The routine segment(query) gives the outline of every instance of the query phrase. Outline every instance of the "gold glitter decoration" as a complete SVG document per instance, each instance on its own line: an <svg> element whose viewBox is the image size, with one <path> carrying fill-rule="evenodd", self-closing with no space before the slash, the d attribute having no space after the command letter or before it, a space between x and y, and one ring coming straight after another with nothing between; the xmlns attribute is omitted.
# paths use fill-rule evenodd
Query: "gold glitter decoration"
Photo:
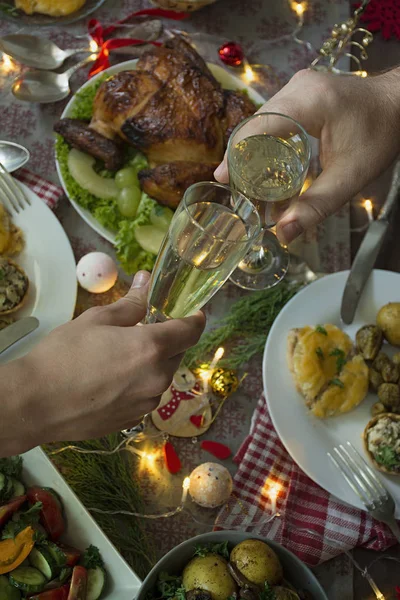
<svg viewBox="0 0 400 600"><path fill-rule="evenodd" d="M235 371L221 368L217 368L213 373L210 380L210 387L214 394L222 398L230 395L238 389L239 385L239 380Z"/></svg>

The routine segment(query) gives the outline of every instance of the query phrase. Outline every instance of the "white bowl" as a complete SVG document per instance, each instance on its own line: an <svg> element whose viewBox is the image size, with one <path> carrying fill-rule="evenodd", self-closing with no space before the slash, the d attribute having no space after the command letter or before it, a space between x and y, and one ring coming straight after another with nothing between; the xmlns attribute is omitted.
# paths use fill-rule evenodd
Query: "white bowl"
<svg viewBox="0 0 400 600"><path fill-rule="evenodd" d="M208 63L208 66L215 77L220 83L224 89L239 90L247 89L250 98L256 104L264 103L263 97L237 77L229 73L220 66ZM56 166L58 175L63 188L66 195L75 209L85 222L101 236L105 239L113 244L115 243L115 232L102 226L87 209L80 206L68 193L57 158L56 159ZM133 59L111 67L95 76L83 85L78 92L85 89L105 74L111 75L122 71L136 69L137 59ZM70 117L75 103L75 96L73 96L62 113L61 118L65 118Z"/></svg>
<svg viewBox="0 0 400 600"><path fill-rule="evenodd" d="M67 524L66 533L62 536L62 541L80 550L84 550L91 544L99 548L107 572L106 589L101 599L108 600L132 600L136 597L141 584L141 581L114 547L51 462L43 451L38 447L22 455L23 461L23 480L28 485L37 485L51 488L61 496Z"/></svg>

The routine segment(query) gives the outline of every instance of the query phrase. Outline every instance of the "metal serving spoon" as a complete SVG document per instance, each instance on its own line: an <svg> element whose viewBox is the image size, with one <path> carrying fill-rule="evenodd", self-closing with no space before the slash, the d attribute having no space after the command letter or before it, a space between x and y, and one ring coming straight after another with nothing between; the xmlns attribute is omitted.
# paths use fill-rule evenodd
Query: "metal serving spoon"
<svg viewBox="0 0 400 600"><path fill-rule="evenodd" d="M34 103L50 103L59 101L67 97L70 93L69 80L75 72L96 58L95 53L64 72L59 74L46 71L34 70L28 71L15 79L12 86L12 94L19 100Z"/></svg>
<svg viewBox="0 0 400 600"><path fill-rule="evenodd" d="M90 47L62 50L50 40L37 36L21 34L10 34L0 38L0 50L8 55L20 63L24 65L43 70L53 70L60 67L67 58L79 53L89 53L93 51Z"/></svg>
<svg viewBox="0 0 400 600"><path fill-rule="evenodd" d="M10 173L18 169L27 163L30 157L29 151L24 147L18 144L13 142L5 141L0 140L0 164L2 164L6 170Z"/></svg>

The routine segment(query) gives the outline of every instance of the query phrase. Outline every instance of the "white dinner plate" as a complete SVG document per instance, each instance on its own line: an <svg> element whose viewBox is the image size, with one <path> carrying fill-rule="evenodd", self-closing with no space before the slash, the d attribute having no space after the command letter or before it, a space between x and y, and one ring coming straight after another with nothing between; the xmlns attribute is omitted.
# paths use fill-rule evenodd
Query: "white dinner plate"
<svg viewBox="0 0 400 600"><path fill-rule="evenodd" d="M265 103L263 97L237 77L229 73L217 65L208 63L208 66L215 77L220 83L224 89L238 90L242 90L246 89L251 100L256 104ZM56 166L58 175L63 188L66 195L75 209L85 222L101 236L113 244L115 243L115 232L102 226L89 211L78 204L69 194L66 187L57 158L56 159ZM93 84L98 78L103 77L106 73L110 75L123 71L136 69L137 59L133 59L111 67L95 76L83 85L77 93L82 90ZM65 118L70 117L75 103L75 96L73 96L67 105L62 114L61 118Z"/></svg>
<svg viewBox="0 0 400 600"><path fill-rule="evenodd" d="M77 285L74 256L68 239L60 223L50 208L34 193L27 186L20 184L32 203L17 214L12 213L12 221L22 230L25 241L25 247L21 254L12 258L25 270L30 282L27 300L22 309L13 315L17 319L26 316L34 316L39 319L40 325L36 330L0 354L0 365L27 353L45 336L56 327L70 320L73 316L76 301Z"/></svg>
<svg viewBox="0 0 400 600"><path fill-rule="evenodd" d="M42 487L49 487L59 494L62 501L66 520L66 531L62 538L65 543L80 550L85 550L91 543L98 548L104 561L107 573L106 586L101 598L105 600L133 600L136 596L141 584L140 580L109 540L56 469L43 451L38 447L23 455L23 481L30 485L38 485Z"/></svg>
<svg viewBox="0 0 400 600"><path fill-rule="evenodd" d="M331 463L326 453L338 444L351 441L359 452L368 460L363 449L362 434L371 416L370 409L378 397L370 392L366 399L353 411L343 415L322 420L315 417L309 412L301 395L297 392L287 364L286 353L287 336L291 328L330 323L342 328L354 341L357 330L363 325L375 323L378 310L389 301L400 301L400 274L376 269L371 275L362 296L352 325L348 326L342 324L340 317L341 299L349 271L344 271L323 277L300 291L284 308L275 321L268 336L263 359L263 373L264 389L273 424L282 442L293 459L311 479L340 500L358 508L363 508L358 496L354 494L340 474ZM396 516L400 519L400 477L386 475L377 471L396 501ZM384 348L389 354L395 351L386 343Z"/></svg>

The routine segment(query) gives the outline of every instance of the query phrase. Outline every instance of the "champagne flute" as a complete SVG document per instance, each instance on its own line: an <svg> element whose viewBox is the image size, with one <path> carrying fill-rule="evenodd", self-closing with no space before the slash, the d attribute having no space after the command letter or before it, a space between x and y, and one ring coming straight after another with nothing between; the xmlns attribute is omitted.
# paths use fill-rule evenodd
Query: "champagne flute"
<svg viewBox="0 0 400 600"><path fill-rule="evenodd" d="M282 114L265 112L256 114L240 123L233 132L228 143L227 153L230 184L234 197L238 194L251 200L260 215L262 230L256 243L229 279L241 288L252 290L267 289L279 283L286 274L289 264L289 254L287 248L280 244L275 234L275 226L281 215L300 194L307 174L311 155L311 148L306 132L295 120Z"/></svg>
<svg viewBox="0 0 400 600"><path fill-rule="evenodd" d="M153 323L187 316L196 312L219 290L246 254L259 235L261 227L259 215L253 204L238 191L233 196L229 187L213 182L202 182L193 185L187 189L182 200L175 213L166 236L161 247L152 274L149 289L146 323Z"/></svg>

